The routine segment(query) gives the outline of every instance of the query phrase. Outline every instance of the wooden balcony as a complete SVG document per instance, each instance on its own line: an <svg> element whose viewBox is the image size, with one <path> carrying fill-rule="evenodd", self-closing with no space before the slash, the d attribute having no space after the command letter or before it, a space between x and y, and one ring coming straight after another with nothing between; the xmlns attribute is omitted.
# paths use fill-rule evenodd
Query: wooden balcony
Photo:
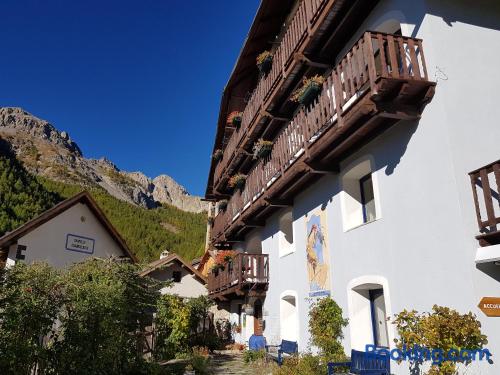
<svg viewBox="0 0 500 375"><path fill-rule="evenodd" d="M325 173L335 173L341 160L385 130L400 120L417 120L425 106L433 98L435 83L428 80L422 44L420 39L367 31L326 78L320 94L308 108L300 107L293 117L274 138L274 145L270 156L257 162L249 171L244 189L233 194L225 211L220 212L215 219L212 234L213 243L228 241L240 237L249 228L263 225L264 221L275 209L290 205L295 194Z"/></svg>
<svg viewBox="0 0 500 375"><path fill-rule="evenodd" d="M229 177L235 167L245 154L244 149L250 147L256 134L264 125L269 116L267 110L272 108L277 96L285 94L286 85L295 82L295 78L300 68L305 62L299 58L324 35L327 23L332 21L333 16L341 5L337 4L343 2L336 0L302 0L297 9L278 47L274 52L272 68L268 74L260 79L255 89L252 93L243 112L241 128L232 133L224 149L224 155L215 168L214 175L214 186L220 190Z"/></svg>
<svg viewBox="0 0 500 375"><path fill-rule="evenodd" d="M224 270L219 270L217 274L210 273L208 277L208 286L209 296L214 299L224 300L233 297L242 296L246 294L254 296L258 296L264 294L267 289L269 281L269 268L268 255L258 254L250 254L242 253L235 256L232 262L228 263Z"/></svg>
<svg viewBox="0 0 500 375"><path fill-rule="evenodd" d="M477 222L480 234L476 236L481 246L487 246L500 244L500 231L498 227L500 223L500 160L469 173L471 181L476 213Z"/></svg>

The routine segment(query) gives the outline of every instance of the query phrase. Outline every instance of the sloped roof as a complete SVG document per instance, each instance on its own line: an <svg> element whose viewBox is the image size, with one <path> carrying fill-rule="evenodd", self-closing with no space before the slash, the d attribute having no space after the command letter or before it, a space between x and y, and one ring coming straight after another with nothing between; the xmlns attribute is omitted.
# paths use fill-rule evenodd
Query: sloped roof
<svg viewBox="0 0 500 375"><path fill-rule="evenodd" d="M43 213L37 217L31 220L14 230L6 234L0 238L0 249L9 246L23 236L44 224L65 211L79 203L87 205L92 212L127 256L134 262L138 261L134 254L130 250L121 236L105 216L104 212L100 209L95 201L87 191L83 191L76 195L61 202Z"/></svg>
<svg viewBox="0 0 500 375"><path fill-rule="evenodd" d="M196 269L179 255L173 252L164 258L154 261L148 264L145 268L140 274L140 276L145 276L167 264L172 263L170 262L176 261L186 268L191 273L200 279L205 283L207 282L206 278Z"/></svg>

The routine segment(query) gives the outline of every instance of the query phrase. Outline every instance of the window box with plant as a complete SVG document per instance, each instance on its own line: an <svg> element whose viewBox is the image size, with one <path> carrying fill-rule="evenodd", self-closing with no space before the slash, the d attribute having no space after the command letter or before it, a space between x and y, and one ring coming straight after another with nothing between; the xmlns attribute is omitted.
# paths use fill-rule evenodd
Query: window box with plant
<svg viewBox="0 0 500 375"><path fill-rule="evenodd" d="M246 179L246 175L241 174L237 174L235 175L234 175L229 179L228 186L233 189L236 190L240 190L244 187Z"/></svg>
<svg viewBox="0 0 500 375"><path fill-rule="evenodd" d="M219 211L225 211L227 207L228 203L228 201L224 199L225 200L220 200L218 203L218 207Z"/></svg>
<svg viewBox="0 0 500 375"><path fill-rule="evenodd" d="M324 82L324 77L317 75L308 78L304 78L302 83L302 87L294 92L291 98L292 101L297 102L305 106L309 106L319 94L321 91L322 85Z"/></svg>
<svg viewBox="0 0 500 375"><path fill-rule="evenodd" d="M231 125L238 129L240 128L242 121L242 112L236 111L234 111L230 113L227 118L227 124L230 125Z"/></svg>
<svg viewBox="0 0 500 375"><path fill-rule="evenodd" d="M217 162L221 160L223 156L223 151L219 149L216 149L213 154L212 157L212 159L216 162Z"/></svg>
<svg viewBox="0 0 500 375"><path fill-rule="evenodd" d="M261 159L266 157L270 155L272 150L273 145L273 141L268 141L261 139L260 139L254 143L253 150L253 158L256 159Z"/></svg>
<svg viewBox="0 0 500 375"><path fill-rule="evenodd" d="M267 75L270 71L272 66L273 56L270 51L266 50L267 51L264 51L258 55L256 60L257 62L257 66L259 70L262 75Z"/></svg>
<svg viewBox="0 0 500 375"><path fill-rule="evenodd" d="M211 268L212 273L213 273L217 276L219 272L220 271L224 271L227 267L231 268L233 260L236 254L236 251L230 250L226 250L222 251L219 251L215 257L214 259L214 263Z"/></svg>

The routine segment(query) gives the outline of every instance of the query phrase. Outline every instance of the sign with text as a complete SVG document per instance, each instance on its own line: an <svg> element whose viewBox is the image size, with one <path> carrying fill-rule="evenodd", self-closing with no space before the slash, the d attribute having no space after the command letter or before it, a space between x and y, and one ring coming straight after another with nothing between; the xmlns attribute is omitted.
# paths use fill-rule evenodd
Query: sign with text
<svg viewBox="0 0 500 375"><path fill-rule="evenodd" d="M480 302L478 306L483 313L487 316L490 317L500 317L500 297L483 297Z"/></svg>
<svg viewBox="0 0 500 375"><path fill-rule="evenodd" d="M89 254L93 254L94 250L95 240L90 238L85 237L72 234L67 234L66 241L66 250L74 251Z"/></svg>

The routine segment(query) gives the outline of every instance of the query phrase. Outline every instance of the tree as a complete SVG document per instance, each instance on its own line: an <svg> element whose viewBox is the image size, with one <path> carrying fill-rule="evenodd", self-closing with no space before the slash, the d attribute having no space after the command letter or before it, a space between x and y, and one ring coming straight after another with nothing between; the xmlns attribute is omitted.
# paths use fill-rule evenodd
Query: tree
<svg viewBox="0 0 500 375"><path fill-rule="evenodd" d="M396 325L400 339L395 340L396 346L401 349L405 344L407 348L412 348L417 345L423 348L434 349L439 349L446 353L455 349L457 354L463 349L468 351L482 349L487 343L487 337L481 333L481 324L473 313L461 314L455 310L445 307L434 305L431 312L420 313L414 310L410 311L404 310L395 316L394 324ZM451 375L456 373L456 363L463 363L468 366L470 359L462 359L460 357L453 361L445 360L440 363L432 365L426 375ZM417 369L422 362L422 358L410 361L410 367Z"/></svg>
<svg viewBox="0 0 500 375"><path fill-rule="evenodd" d="M12 269L0 271L0 374L31 374L32 370L38 369L42 371L48 364L51 354L52 331L54 323L62 307L64 299L60 273L44 263L38 263L28 266L22 263L17 263Z"/></svg>
<svg viewBox="0 0 500 375"><path fill-rule="evenodd" d="M348 320L342 317L342 310L334 300L330 297L326 297L315 301L312 305L309 314L309 329L311 336L311 343L320 349L321 355L325 357L328 361L340 361L345 360L345 354L344 349L340 341L343 337L343 329L348 325Z"/></svg>

